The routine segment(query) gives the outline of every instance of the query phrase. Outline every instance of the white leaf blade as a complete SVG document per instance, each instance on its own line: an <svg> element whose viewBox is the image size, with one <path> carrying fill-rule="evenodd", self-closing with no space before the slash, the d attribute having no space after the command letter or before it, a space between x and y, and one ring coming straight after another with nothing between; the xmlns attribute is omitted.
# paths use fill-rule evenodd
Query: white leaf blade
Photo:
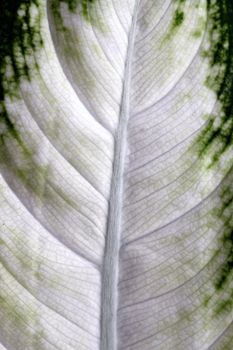
<svg viewBox="0 0 233 350"><path fill-rule="evenodd" d="M194 149L194 142L208 123L203 117L220 112L215 91L206 86L210 62L202 56L209 43L209 37L205 28L208 18L207 1L127 1L115 0L108 4L103 0L88 5L88 17L83 3L70 11L66 0L59 2L60 18L44 0L41 4L44 46L36 55L40 70L32 72L31 80L20 84L20 100L5 99L7 110L20 136L21 141L11 135L4 145L1 155L1 205L3 226L0 234L2 319L7 320L0 331L0 339L7 348L15 350L31 349L99 349L104 350L139 349L228 349L233 310L223 313L220 324L214 314L215 304L225 300L231 290L230 281L224 290L216 291L214 287L215 277L224 261L224 254L219 254L219 238L224 229L223 219L216 220L211 213L221 206L222 190L229 187L230 177L223 179L231 166L231 148L216 166L208 170L208 158L203 160Z"/></svg>

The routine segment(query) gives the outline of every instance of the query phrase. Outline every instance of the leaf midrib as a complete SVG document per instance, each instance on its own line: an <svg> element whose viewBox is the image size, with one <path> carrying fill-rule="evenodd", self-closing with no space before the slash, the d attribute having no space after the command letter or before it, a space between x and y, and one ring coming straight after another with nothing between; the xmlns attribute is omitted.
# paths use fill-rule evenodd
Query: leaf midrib
<svg viewBox="0 0 233 350"><path fill-rule="evenodd" d="M125 70L119 118L118 129L115 136L115 142L114 146L115 154L113 165L113 171L109 204L105 249L103 261L102 288L101 333L100 350L117 350L117 320L118 298L118 288L119 262L119 254L121 234L121 222L123 190L123 182L124 166L127 144L127 127L129 118L130 102L130 95L132 60L134 52L134 45L135 39L137 18L139 5L140 0L135 0L135 3L128 40L128 46L125 65Z"/></svg>

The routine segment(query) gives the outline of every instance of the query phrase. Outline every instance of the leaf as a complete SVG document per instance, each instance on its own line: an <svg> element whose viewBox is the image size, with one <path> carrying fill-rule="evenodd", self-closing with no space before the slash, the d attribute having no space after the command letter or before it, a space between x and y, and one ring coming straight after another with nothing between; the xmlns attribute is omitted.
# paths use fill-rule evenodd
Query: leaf
<svg viewBox="0 0 233 350"><path fill-rule="evenodd" d="M0 85L0 202L1 218L0 241L0 350L151 350L187 350L224 350L232 348L233 295L232 229L233 225L232 151L233 31L232 23L233 6L230 0L219 1L213 0L128 0L10 0L1 2Z"/></svg>

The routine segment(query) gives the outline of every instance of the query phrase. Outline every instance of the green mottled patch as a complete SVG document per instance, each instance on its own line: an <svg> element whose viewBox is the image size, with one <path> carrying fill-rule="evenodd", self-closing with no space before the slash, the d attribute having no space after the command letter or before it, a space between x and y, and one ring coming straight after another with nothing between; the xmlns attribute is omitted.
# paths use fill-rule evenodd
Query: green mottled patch
<svg viewBox="0 0 233 350"><path fill-rule="evenodd" d="M210 43L210 50L202 52L202 57L209 60L210 68L210 73L205 82L206 86L215 92L219 105L219 115L211 115L204 129L198 138L199 154L202 158L206 156L212 157L209 167L217 164L224 153L232 146L233 136L233 59L232 55L233 41L233 25L232 21L233 9L233 5L231 1L208 1L208 11L209 23L208 32ZM213 280L213 285L216 291L217 299L214 304L213 311L216 316L231 312L233 307L233 287L230 282L233 277L233 220L232 216L233 210L233 189L232 185L233 181L231 168L228 175L229 180L220 193L220 207L215 210L214 215L215 220L220 220L222 223L222 232L219 238L219 250L218 255L222 257L222 261L217 271ZM203 303L208 308L208 304Z"/></svg>
<svg viewBox="0 0 233 350"><path fill-rule="evenodd" d="M27 273L34 269L36 269L37 272L38 262L29 258L27 252L28 246L27 241L23 240L23 235L18 236L14 231L15 235L14 238L14 242L16 249L11 247L11 245L10 245L5 242L4 243L5 247L9 253L10 252L13 257L17 259L20 266L21 270ZM11 275L16 279L17 279L17 277L11 270L8 264L7 259L5 261L4 254L4 250L2 250L1 253L1 262L4 266L4 267L10 271L11 271ZM21 282L21 283L26 289L26 286Z"/></svg>
<svg viewBox="0 0 233 350"><path fill-rule="evenodd" d="M210 167L216 164L224 153L232 146L233 142L233 20L233 2L230 0L219 1L213 0L207 0L208 20L208 32L210 48L202 53L202 58L209 60L210 69L210 73L205 82L207 87L215 92L220 108L218 115L211 115L205 127L199 136L197 141L199 157L203 157L207 156L211 157Z"/></svg>
<svg viewBox="0 0 233 350"><path fill-rule="evenodd" d="M59 208L62 209L68 206L79 210L79 204L73 200L67 193L57 186L56 186L49 181L50 175L50 166L46 161L46 164L41 163L38 158L37 146L27 146L32 142L30 134L25 134L23 138L29 142L26 144L16 139L6 138L0 139L0 165L3 176L6 174L8 178L8 182L13 189L18 188L18 184L19 182L26 191L30 193L30 199L39 206L45 201L47 204L56 202L60 200Z"/></svg>
<svg viewBox="0 0 233 350"><path fill-rule="evenodd" d="M201 37L205 29L206 22L204 18L201 15L198 20L197 26L195 30L192 34L192 35L194 38L198 38Z"/></svg>
<svg viewBox="0 0 233 350"><path fill-rule="evenodd" d="M18 307L16 302L13 301L13 300L2 295L0 295L0 306L1 310L7 317L10 322L15 326L21 329L24 329L28 319L26 315L25 314L18 311Z"/></svg>
<svg viewBox="0 0 233 350"><path fill-rule="evenodd" d="M205 85L215 93L217 101L216 108L218 112L210 115L204 128L197 139L197 148L198 154L201 159L209 159L208 164L208 168L219 165L221 160L228 150L231 150L233 145L233 20L233 2L229 0L218 1L214 0L207 0L207 6L208 16L207 33L209 41L209 48L202 52L203 59L208 61L210 68L210 72L205 81ZM219 207L213 211L213 221L219 220L222 228L218 238L219 248L216 255L219 261L219 267L214 276L212 283L215 291L214 295L206 297L204 301L204 306L208 308L212 305L213 314L216 316L231 312L233 308L233 287L232 283L233 277L233 175L233 160L231 159L225 165L229 170L220 191L219 198Z"/></svg>
<svg viewBox="0 0 233 350"><path fill-rule="evenodd" d="M233 276L233 214L233 186L230 184L224 188L220 194L221 204L220 208L215 211L217 218L223 222L223 229L222 234L219 239L221 250L224 256L225 260L220 267L216 277L214 283L216 290L221 290L225 288L229 281ZM229 176L230 180L233 180L232 170L231 168Z"/></svg>
<svg viewBox="0 0 233 350"><path fill-rule="evenodd" d="M0 163L5 165L9 164L9 156L10 154L8 145L13 143L15 147L15 153L19 153L24 154L24 158L30 159L32 153L27 148L20 134L19 129L16 124L10 116L6 106L6 99L11 100L19 98L19 89L20 83L24 80L30 81L31 77L31 69L39 67L34 53L43 45L40 29L41 16L39 6L39 0L2 0L0 3L0 58ZM11 160L11 166L14 166L13 161ZM15 172L18 171L16 166Z"/></svg>
<svg viewBox="0 0 233 350"><path fill-rule="evenodd" d="M92 14L92 9L93 5L96 0L51 0L50 5L50 9L51 9L59 29L65 31L68 29L64 26L62 17L61 12L61 5L62 3L66 4L69 10L69 11L74 13L77 11L89 22L93 24L94 24L95 20L95 19Z"/></svg>
<svg viewBox="0 0 233 350"><path fill-rule="evenodd" d="M218 237L218 249L215 255L219 265L213 277L212 282L215 291L213 295L205 296L203 304L207 308L211 308L213 315L217 316L223 313L228 313L232 311L233 307L233 232L233 168L231 168L227 175L219 195L219 206L213 210L212 218L213 222L220 221L221 225L221 230Z"/></svg>
<svg viewBox="0 0 233 350"><path fill-rule="evenodd" d="M5 97L17 98L19 85L22 80L30 80L30 70L32 66L37 67L38 65L33 54L43 44L40 32L40 17L39 4L38 0L2 0L0 3L0 38L0 98L0 128L2 131L5 126L4 133L1 131L1 138L8 135L19 140L20 138L19 134L14 124L9 117L5 102ZM33 56L33 65L30 61Z"/></svg>
<svg viewBox="0 0 233 350"><path fill-rule="evenodd" d="M43 185L48 173L48 166L40 166L34 162L34 164L33 161L27 164L23 167L19 167L14 169L14 172L17 178L21 180L21 181L28 189L30 191L40 198L42 198L44 194L43 191Z"/></svg>
<svg viewBox="0 0 233 350"><path fill-rule="evenodd" d="M215 310L215 314L216 316L221 315L224 313L230 313L232 311L233 301L233 291L229 297L228 295L228 298L221 300L216 306Z"/></svg>
<svg viewBox="0 0 233 350"><path fill-rule="evenodd" d="M8 339L10 344L14 344L14 348L16 346L22 348L21 346L29 347L33 349L41 350L45 348L42 344L44 333L40 324L39 315L36 309L34 304L23 304L20 300L16 300L15 295L6 295L0 291L0 304L1 316L4 322L9 327L14 330L16 337L9 339L9 334L9 329L6 333L5 325L2 323L1 329L1 333L6 335L5 339Z"/></svg>
<svg viewBox="0 0 233 350"><path fill-rule="evenodd" d="M165 41L163 42L166 42L171 39L171 38L177 31L181 26L184 21L185 17L185 14L183 10L184 6L185 0L173 0L174 4L174 13L170 24L167 32L164 39Z"/></svg>
<svg viewBox="0 0 233 350"><path fill-rule="evenodd" d="M31 147L29 150L29 146L22 140L20 136L12 138L10 134L0 136L0 165L4 174L5 169L12 174L14 178L21 182L24 186L29 191L39 198L43 197L44 193L44 183L47 176L49 170L47 165L39 165L34 158L36 153ZM30 139L29 134L26 139Z"/></svg>
<svg viewBox="0 0 233 350"><path fill-rule="evenodd" d="M49 164L42 164L38 162L37 155L37 150L31 146L29 150L29 145L22 143L19 148L18 140L5 139L2 143L0 138L0 165L3 175L11 173L11 179L8 175L8 182L14 190L18 182L30 193L31 200L36 201L39 207L44 201L48 204L60 201L59 208L62 209L67 206L79 210L79 204L76 202L66 193L60 187L56 186L49 181L50 175L50 168ZM30 140L30 135L28 135L23 138Z"/></svg>

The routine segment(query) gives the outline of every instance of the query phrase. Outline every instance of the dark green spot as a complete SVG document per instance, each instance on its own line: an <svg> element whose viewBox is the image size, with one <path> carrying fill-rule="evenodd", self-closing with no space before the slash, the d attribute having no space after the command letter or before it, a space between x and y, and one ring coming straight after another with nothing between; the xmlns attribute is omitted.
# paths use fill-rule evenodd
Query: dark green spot
<svg viewBox="0 0 233 350"><path fill-rule="evenodd" d="M204 301L204 306L207 307L211 298L210 296L205 296Z"/></svg>
<svg viewBox="0 0 233 350"><path fill-rule="evenodd" d="M174 28L177 27L181 25L184 19L184 12L179 10L178 8L175 12L174 19L173 18L173 23L172 27Z"/></svg>
<svg viewBox="0 0 233 350"><path fill-rule="evenodd" d="M165 37L165 41L170 40L172 36L176 33L177 29L180 27L183 22L185 17L183 9L185 1L186 0L173 0L174 4L174 14L171 20L171 22Z"/></svg>
<svg viewBox="0 0 233 350"><path fill-rule="evenodd" d="M193 37L197 38L201 37L202 33L202 31L201 30L197 30L193 32Z"/></svg>

